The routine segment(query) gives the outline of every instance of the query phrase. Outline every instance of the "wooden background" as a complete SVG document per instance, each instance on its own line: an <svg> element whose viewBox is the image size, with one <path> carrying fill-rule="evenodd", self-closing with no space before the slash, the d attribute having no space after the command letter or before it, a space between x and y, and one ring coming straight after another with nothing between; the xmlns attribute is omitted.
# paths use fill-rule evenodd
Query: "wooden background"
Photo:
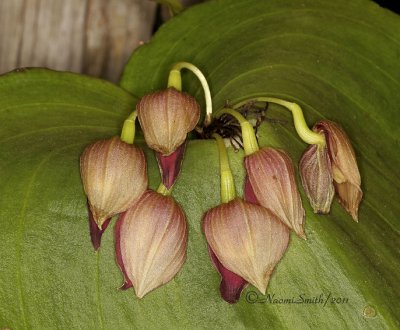
<svg viewBox="0 0 400 330"><path fill-rule="evenodd" d="M162 13L161 17L166 18L167 7L160 9L155 1L145 0L0 0L0 74L4 73L19 67L30 67L35 66L46 67L57 70L78 72L107 79L114 82L118 81L122 68L134 49L141 43L149 40L153 32L158 11ZM181 1L186 6L200 1Z"/></svg>

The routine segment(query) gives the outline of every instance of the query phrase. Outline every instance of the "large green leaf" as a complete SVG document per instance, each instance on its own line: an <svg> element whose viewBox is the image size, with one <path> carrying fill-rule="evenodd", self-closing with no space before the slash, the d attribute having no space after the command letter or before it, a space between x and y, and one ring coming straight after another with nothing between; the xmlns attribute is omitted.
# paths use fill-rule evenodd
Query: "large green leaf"
<svg viewBox="0 0 400 330"><path fill-rule="evenodd" d="M239 306L229 313L247 315L245 325L273 324L282 327L314 325L347 326L364 328L399 327L398 313L400 306L397 298L400 291L397 274L399 267L399 208L398 197L400 184L398 156L400 124L398 113L400 78L400 20L398 16L368 1L218 1L194 8L163 27L148 45L143 46L133 55L124 72L121 85L140 96L151 90L163 88L168 71L174 62L184 60L198 65L209 79L216 109L222 107L227 100L237 101L259 96L275 96L295 101L303 107L310 124L321 118L327 118L341 124L348 133L355 147L361 171L365 196L360 209L360 224L354 223L336 203L329 216L313 216L307 202L307 242L300 242L294 237L289 252L278 268L269 291L281 297L290 297L299 293L321 291L349 297L349 304L324 308L287 305L283 306ZM297 162L305 147L295 135L292 124L280 125L266 124L260 132L261 145L271 145L286 148ZM201 101L202 93L198 83L186 75L185 87ZM282 109L271 107L270 117L283 118L290 122L290 115ZM366 306L373 306L378 315L373 319L364 318L363 312ZM145 81L134 78L138 76L147 77Z"/></svg>
<svg viewBox="0 0 400 330"><path fill-rule="evenodd" d="M132 290L118 291L122 276L114 261L112 227L105 232L100 253L92 252L89 236L85 200L80 181L78 159L85 145L95 140L118 134L124 117L131 111L136 101L130 94L109 83L77 75L37 69L11 73L0 78L0 223L0 328L72 329L191 328L334 328L399 328L400 322L398 314L399 222L400 207L397 202L400 184L399 169L399 118L396 111L400 102L400 51L400 18L367 1L217 1L191 8L162 27L151 43L140 48L130 60L121 83L124 88L139 96L165 86L168 69L174 62L184 60L192 62L201 68L209 79L216 109L227 100L240 100L262 95L274 95L293 100L302 105L310 124L323 117L340 122L353 141L359 162L365 195L357 224L335 203L329 216L317 216L313 214L305 197L307 242L293 235L289 250L276 269L267 292L277 298L326 296L348 298L342 304L294 304L248 303L246 295L256 290L250 286L236 305L228 305L218 295L219 278L209 260L200 224L202 213L219 202L218 154L213 142L194 140L189 143L182 172L172 194L185 208L190 231L188 258L182 270L174 280L138 301ZM284 147L296 163L306 146L295 136L289 114L280 108L271 107L269 117L287 119L287 125L265 123L260 131L260 144ZM243 182L242 153L228 152L240 195ZM151 187L157 187L159 180L158 170L151 152L146 149ZM185 75L184 87L201 100L202 94L198 83L190 75Z"/></svg>

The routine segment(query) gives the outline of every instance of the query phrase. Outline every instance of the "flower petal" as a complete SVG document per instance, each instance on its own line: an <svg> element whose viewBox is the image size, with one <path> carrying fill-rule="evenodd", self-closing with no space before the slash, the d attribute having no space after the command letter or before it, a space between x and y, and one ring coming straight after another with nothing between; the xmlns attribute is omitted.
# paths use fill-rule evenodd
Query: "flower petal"
<svg viewBox="0 0 400 330"><path fill-rule="evenodd" d="M329 157L327 147L320 147L316 145L310 145L306 150L301 158L299 166L302 184L306 194L315 213L325 214L329 213L332 202L335 192L333 182L331 164Z"/></svg>
<svg viewBox="0 0 400 330"><path fill-rule="evenodd" d="M174 201L172 197L162 195L152 191L147 191L133 206L126 211L120 230L120 247L123 264L129 279L132 281L137 296L141 298L149 292L171 280L181 268L186 258L187 236L187 227L184 214L178 204Z"/></svg>
<svg viewBox="0 0 400 330"><path fill-rule="evenodd" d="M304 228L305 212L303 208L301 199L296 184L294 168L290 158L284 151L271 148L263 148L258 151L250 155L245 158L245 166L250 183L255 196L261 206L269 209L279 217L287 226L295 231L298 236L305 238Z"/></svg>
<svg viewBox="0 0 400 330"><path fill-rule="evenodd" d="M155 92L144 96L139 102L136 107L139 121L143 131L146 142L150 148L164 155L169 155L177 149L185 140L188 132L194 129L200 117L200 108L196 100L191 96L185 93L180 92L173 88L168 89Z"/></svg>
<svg viewBox="0 0 400 330"><path fill-rule="evenodd" d="M125 268L122 256L121 249L121 227L125 217L126 213L126 212L120 214L118 221L116 222L115 229L115 239L116 259L117 263L120 269L123 274L124 280L124 282L120 289L125 290L130 288L133 287L133 284L131 280L130 280Z"/></svg>
<svg viewBox="0 0 400 330"><path fill-rule="evenodd" d="M274 268L282 257L288 245L289 239L289 229L270 211L260 206L246 202L237 198L228 203L222 204L208 211L204 217L204 231L208 242L212 250L225 268L238 275L255 286L264 294L266 290L269 280Z"/></svg>
<svg viewBox="0 0 400 330"><path fill-rule="evenodd" d="M177 148L174 152L167 156L163 155L156 151L156 157L159 167L162 179L162 182L167 189L170 189L174 184L179 174L181 167L186 146L186 141L182 145Z"/></svg>
<svg viewBox="0 0 400 330"><path fill-rule="evenodd" d="M236 303L239 299L242 291L247 284L247 281L243 279L243 278L224 267L215 254L212 250L208 244L208 249L210 257L216 269L221 275L220 292L221 295L224 300L231 304Z"/></svg>
<svg viewBox="0 0 400 330"><path fill-rule="evenodd" d="M342 205L351 215L356 222L358 219L358 210L363 194L361 188L361 179L357 164L354 150L351 145L350 140L342 128L337 124L330 121L324 120L319 122L314 126L314 130L324 131L326 137L328 150L332 165L332 174L336 192Z"/></svg>
<svg viewBox="0 0 400 330"><path fill-rule="evenodd" d="M91 239L92 244L96 252L99 248L100 248L102 235L108 226L110 221L111 221L111 218L106 219L103 223L102 225L102 229L99 228L93 217L93 216L88 203L89 226L89 227Z"/></svg>
<svg viewBox="0 0 400 330"><path fill-rule="evenodd" d="M105 221L113 216L126 210L136 199L140 197L147 188L148 183L147 179L145 158L142 150L134 146L121 141L118 137L97 142L88 146L84 151L80 159L80 164L81 176L85 192L88 198L89 205L94 219L100 230Z"/></svg>

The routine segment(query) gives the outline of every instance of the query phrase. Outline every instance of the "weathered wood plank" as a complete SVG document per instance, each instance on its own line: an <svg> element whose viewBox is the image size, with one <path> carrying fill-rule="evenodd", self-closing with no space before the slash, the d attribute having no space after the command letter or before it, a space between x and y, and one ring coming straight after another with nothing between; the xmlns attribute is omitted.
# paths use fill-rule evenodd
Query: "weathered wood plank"
<svg viewBox="0 0 400 330"><path fill-rule="evenodd" d="M142 41L147 41L151 35L155 15L156 3L145 0L0 0L0 74L18 67L33 66L44 66L53 69L80 72L102 77L113 81L117 81L123 66L134 49Z"/></svg>

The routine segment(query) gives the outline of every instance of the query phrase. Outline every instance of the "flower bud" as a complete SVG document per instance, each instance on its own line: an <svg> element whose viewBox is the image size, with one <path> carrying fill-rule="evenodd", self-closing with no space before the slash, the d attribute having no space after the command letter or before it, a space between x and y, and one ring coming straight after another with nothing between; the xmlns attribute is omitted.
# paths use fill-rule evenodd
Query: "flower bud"
<svg viewBox="0 0 400 330"><path fill-rule="evenodd" d="M316 145L310 145L305 152L302 157L299 165L302 184L306 194L315 213L325 214L329 213L331 204L334 196L334 188L331 170L331 164L328 153L327 148Z"/></svg>
<svg viewBox="0 0 400 330"><path fill-rule="evenodd" d="M221 264L227 269L252 284L259 289L261 293L265 294L268 283L272 273L276 265L282 257L288 245L289 239L289 229L280 221L276 215L266 208L254 204L248 203L236 197L235 199L227 203L222 204L208 211L205 215L203 221L203 226L206 238L211 249L215 254Z"/></svg>
<svg viewBox="0 0 400 330"><path fill-rule="evenodd" d="M180 92L173 88L168 89L152 93L145 96L140 100L136 107L139 121L142 128L147 145L151 148L163 155L169 155L177 149L185 140L188 132L194 129L200 117L200 107L194 98L186 93Z"/></svg>
<svg viewBox="0 0 400 330"><path fill-rule="evenodd" d="M278 216L278 218L290 228L295 231L298 236L305 238L304 227L305 212L303 208L301 199L296 185L294 168L289 157L284 151L271 148L263 148L258 151L250 155L245 158L245 166L250 187L246 187L246 191L252 191L252 193L260 205L270 210Z"/></svg>
<svg viewBox="0 0 400 330"><path fill-rule="evenodd" d="M357 221L358 215L358 208L362 198L361 181L360 175L357 164L354 151L347 135L339 125L330 121L324 120L317 123L313 128L315 131L324 132L327 144L327 149L331 163L331 173L336 192L343 207L348 211L355 221Z"/></svg>
<svg viewBox="0 0 400 330"><path fill-rule="evenodd" d="M143 152L138 148L121 141L117 136L113 138L96 142L88 146L84 151L80 159L80 168L83 185L84 190L88 198L89 207L92 214L93 218L100 230L105 221L115 215L124 211L137 199L143 194L147 187L147 179L145 158Z"/></svg>
<svg viewBox="0 0 400 330"><path fill-rule="evenodd" d="M124 289L133 285L137 296L141 298L149 292L171 280L181 268L186 259L187 239L188 234L185 217L182 210L172 197L162 195L153 191L146 191L139 200L120 216L116 230L116 249L117 261L125 277Z"/></svg>

